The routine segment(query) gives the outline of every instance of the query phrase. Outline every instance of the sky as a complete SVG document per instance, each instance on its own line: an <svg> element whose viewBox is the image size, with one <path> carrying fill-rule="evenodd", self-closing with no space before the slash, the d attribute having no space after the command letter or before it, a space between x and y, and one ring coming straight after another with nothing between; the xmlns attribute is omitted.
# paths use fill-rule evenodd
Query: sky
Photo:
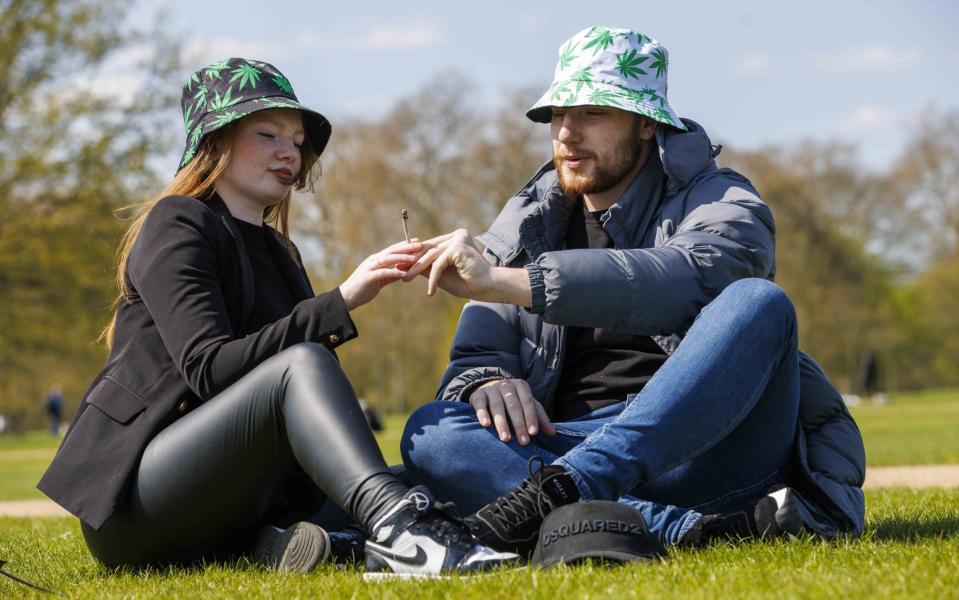
<svg viewBox="0 0 959 600"><path fill-rule="evenodd" d="M531 105L551 81L560 44L580 30L595 25L631 28L659 40L669 49L669 103L679 114L703 124L713 140L747 150L770 144L789 145L805 140L853 143L865 168L884 170L901 154L908 132L929 109L959 109L959 3L954 0L909 2L844 0L687 2L565 1L535 2L488 0L481 2L425 1L387 2L368 0L355 2L234 0L228 3L187 0L141 0L133 18L144 20L159 9L165 11L170 29L184 37L194 69L231 55L274 63L292 82L300 101L324 113L334 124L348 118L380 118L401 98L415 92L430 79L455 70L477 84L479 108L495 106L505 90L532 85L538 90L528 98Z"/></svg>

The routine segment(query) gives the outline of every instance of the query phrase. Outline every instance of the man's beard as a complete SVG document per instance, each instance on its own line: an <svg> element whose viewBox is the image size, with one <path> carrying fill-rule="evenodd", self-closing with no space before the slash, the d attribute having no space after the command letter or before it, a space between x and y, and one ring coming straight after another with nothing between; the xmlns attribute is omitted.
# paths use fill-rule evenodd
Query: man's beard
<svg viewBox="0 0 959 600"><path fill-rule="evenodd" d="M569 172L565 167L561 158L567 154L553 154L554 166L558 174L559 184L565 195L572 198L584 194L601 193L607 191L617 185L629 174L640 158L644 142L640 137L640 124L636 125L630 135L619 140L611 153L600 157L593 153L587 154L594 162L593 172L589 174L580 174Z"/></svg>

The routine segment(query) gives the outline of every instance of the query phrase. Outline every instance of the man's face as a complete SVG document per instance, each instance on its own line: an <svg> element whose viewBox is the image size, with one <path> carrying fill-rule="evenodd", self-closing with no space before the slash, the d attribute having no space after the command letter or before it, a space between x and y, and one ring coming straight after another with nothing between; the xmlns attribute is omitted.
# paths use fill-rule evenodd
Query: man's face
<svg viewBox="0 0 959 600"><path fill-rule="evenodd" d="M655 126L633 113L605 106L578 106L574 107L553 107L552 112L551 130L553 147L553 161L559 177L560 186L567 196L607 192L619 183L629 174L640 159L643 144L654 136Z"/></svg>

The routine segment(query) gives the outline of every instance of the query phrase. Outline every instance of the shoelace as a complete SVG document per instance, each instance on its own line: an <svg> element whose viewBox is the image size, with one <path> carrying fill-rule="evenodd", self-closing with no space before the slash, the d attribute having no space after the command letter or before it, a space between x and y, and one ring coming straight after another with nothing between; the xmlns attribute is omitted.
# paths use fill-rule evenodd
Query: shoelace
<svg viewBox="0 0 959 600"><path fill-rule="evenodd" d="M448 546L465 546L472 539L454 503L450 502L444 503L432 501L424 510L418 510L418 520L422 521Z"/></svg>
<svg viewBox="0 0 959 600"><path fill-rule="evenodd" d="M534 478L545 466L545 462L539 455L531 457L528 462L528 469L529 477L518 488L496 500L491 509L491 516L493 520L497 521L497 525L508 527L521 524L533 517L544 517L553 507L553 502L542 490L542 484L548 477L539 482L534 483ZM534 467L537 462L538 466Z"/></svg>

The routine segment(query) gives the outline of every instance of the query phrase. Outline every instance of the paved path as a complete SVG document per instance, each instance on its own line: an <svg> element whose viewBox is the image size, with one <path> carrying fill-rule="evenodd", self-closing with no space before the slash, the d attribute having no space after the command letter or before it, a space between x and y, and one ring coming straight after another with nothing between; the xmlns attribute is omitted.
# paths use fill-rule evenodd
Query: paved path
<svg viewBox="0 0 959 600"><path fill-rule="evenodd" d="M919 466L875 467L868 470L864 487L868 489L901 486L917 489L952 487L959 487L959 465L923 465ZM43 499L0 502L0 517L51 517L70 516L66 511L51 501Z"/></svg>

